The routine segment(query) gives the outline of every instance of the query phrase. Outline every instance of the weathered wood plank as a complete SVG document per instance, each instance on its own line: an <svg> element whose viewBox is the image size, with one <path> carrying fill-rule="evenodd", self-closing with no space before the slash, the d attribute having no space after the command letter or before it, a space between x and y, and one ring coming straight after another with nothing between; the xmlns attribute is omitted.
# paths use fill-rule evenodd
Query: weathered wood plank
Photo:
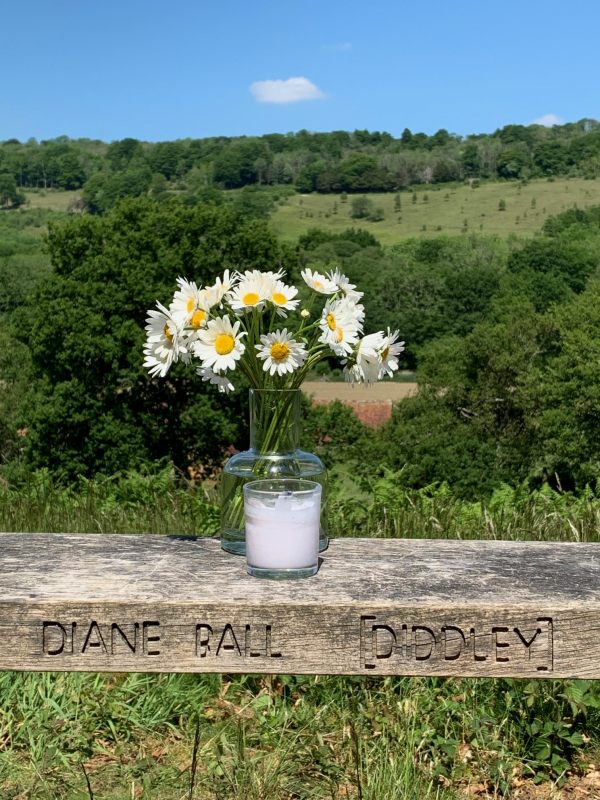
<svg viewBox="0 0 600 800"><path fill-rule="evenodd" d="M95 671L271 672L330 674L507 676L600 678L600 546L587 544L348 539L334 540L324 555L318 575L295 583L258 580L245 575L245 559L222 552L216 540L163 536L17 534L0 534L0 669Z"/></svg>

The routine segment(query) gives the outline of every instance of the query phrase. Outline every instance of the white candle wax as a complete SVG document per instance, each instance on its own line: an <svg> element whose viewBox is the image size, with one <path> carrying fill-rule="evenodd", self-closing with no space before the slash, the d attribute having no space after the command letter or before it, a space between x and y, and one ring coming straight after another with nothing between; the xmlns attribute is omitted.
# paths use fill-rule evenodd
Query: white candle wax
<svg viewBox="0 0 600 800"><path fill-rule="evenodd" d="M255 496L246 498L245 511L246 550L248 565L265 569L299 569L315 566L318 562L318 554L320 523L320 492L311 493L303 492L298 495L291 493L283 493L263 499Z"/></svg>

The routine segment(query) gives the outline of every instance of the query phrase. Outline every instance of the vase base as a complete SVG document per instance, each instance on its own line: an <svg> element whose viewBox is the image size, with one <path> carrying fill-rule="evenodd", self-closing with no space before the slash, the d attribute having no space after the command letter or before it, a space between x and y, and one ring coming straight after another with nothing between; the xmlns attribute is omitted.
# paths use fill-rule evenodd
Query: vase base
<svg viewBox="0 0 600 800"><path fill-rule="evenodd" d="M221 548L225 551L231 553L235 555L239 555L244 556L246 552L246 545L245 540L229 540L222 538L221 541Z"/></svg>
<svg viewBox="0 0 600 800"><path fill-rule="evenodd" d="M310 577L316 574L318 570L318 565L300 568L279 569L275 568L264 568L247 565L247 573L253 577L274 580L290 580Z"/></svg>

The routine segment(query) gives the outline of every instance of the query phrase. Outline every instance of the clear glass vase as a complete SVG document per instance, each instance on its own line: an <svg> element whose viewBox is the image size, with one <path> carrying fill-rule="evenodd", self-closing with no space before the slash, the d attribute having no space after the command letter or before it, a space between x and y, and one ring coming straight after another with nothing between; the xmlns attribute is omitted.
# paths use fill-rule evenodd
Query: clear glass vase
<svg viewBox="0 0 600 800"><path fill-rule="evenodd" d="M221 479L221 545L224 550L237 554L245 554L245 542L243 496L243 487L247 482L267 478L299 478L319 482L322 487L322 499L319 549L324 550L328 545L327 528L327 474L325 466L318 456L299 449L301 398L301 389L279 390L268 390L250 389L250 449L236 454L227 461Z"/></svg>

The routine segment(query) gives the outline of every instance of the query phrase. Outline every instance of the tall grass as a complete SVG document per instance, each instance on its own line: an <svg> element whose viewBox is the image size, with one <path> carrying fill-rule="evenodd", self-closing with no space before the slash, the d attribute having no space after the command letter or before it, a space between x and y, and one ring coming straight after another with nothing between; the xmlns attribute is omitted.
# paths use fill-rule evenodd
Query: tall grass
<svg viewBox="0 0 600 800"><path fill-rule="evenodd" d="M471 502L458 499L446 484L411 491L401 487L401 475L390 472L387 477L375 483L370 494L357 491L357 497L346 487L341 495L334 491L330 517L332 534L337 537L353 535L381 538L424 538L487 539L596 542L600 540L600 499L590 489L578 496L556 492L547 487L531 492L525 488L501 487L486 501ZM145 474L133 472L91 480L81 479L75 486L58 486L47 471L36 472L19 489L0 482L0 530L37 532L142 533L175 533L211 536L218 535L219 524L216 492L213 486L204 487L178 482L171 469Z"/></svg>
<svg viewBox="0 0 600 800"><path fill-rule="evenodd" d="M333 528L336 536L345 536L357 530L361 536L384 538L428 538L595 542L600 540L600 499L590 489L579 496L553 491L547 486L538 491L502 486L486 501L469 502L456 498L447 485L433 486L418 490L401 489L400 474L391 473L373 486L373 495L366 501L344 497L333 503Z"/></svg>
<svg viewBox="0 0 600 800"><path fill-rule="evenodd" d="M47 471L41 471L31 476L19 489L0 483L0 529L6 531L85 533L177 533L191 535L216 535L219 524L214 492L189 485L178 485L171 470L166 468L163 472L148 474L132 473L90 480L82 479L75 485L66 487L55 484Z"/></svg>

